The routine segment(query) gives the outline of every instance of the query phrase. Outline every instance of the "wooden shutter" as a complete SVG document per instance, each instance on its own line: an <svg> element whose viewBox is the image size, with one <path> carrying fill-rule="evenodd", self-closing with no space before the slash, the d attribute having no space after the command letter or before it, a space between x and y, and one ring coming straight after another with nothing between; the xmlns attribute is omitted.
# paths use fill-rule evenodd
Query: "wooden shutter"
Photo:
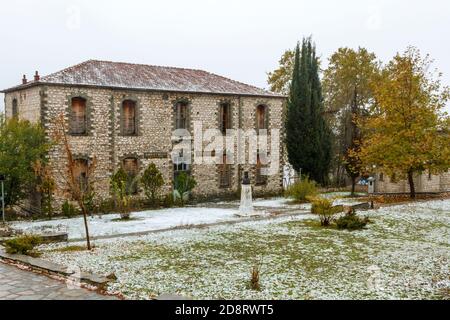
<svg viewBox="0 0 450 320"><path fill-rule="evenodd" d="M227 129L230 129L231 127L231 118L230 105L226 103L220 105L220 113L219 117L220 121L220 129L223 134L225 134Z"/></svg>
<svg viewBox="0 0 450 320"><path fill-rule="evenodd" d="M220 187L224 187L223 188L232 186L231 185L231 165L227 164L227 157L225 153L223 156L223 160L222 164L219 165L219 179Z"/></svg>
<svg viewBox="0 0 450 320"><path fill-rule="evenodd" d="M85 190L86 187L87 189L88 183L88 161L85 159L78 159L74 161L74 168L73 170L75 179L80 185L80 189Z"/></svg>
<svg viewBox="0 0 450 320"><path fill-rule="evenodd" d="M267 129L267 122L266 107L263 105L259 105L257 108L257 129Z"/></svg>
<svg viewBox="0 0 450 320"><path fill-rule="evenodd" d="M122 119L123 134L126 135L135 135L136 133L136 104L134 101L128 100L124 100L122 108L123 108Z"/></svg>
<svg viewBox="0 0 450 320"><path fill-rule="evenodd" d="M262 185L267 183L267 176L262 174L262 172L263 166L261 162L260 156L258 153L257 157L256 172L256 184L258 185Z"/></svg>
<svg viewBox="0 0 450 320"><path fill-rule="evenodd" d="M127 158L123 160L123 166L124 170L127 174L127 187L128 191L132 194L136 194L138 192L137 185L135 179L138 174L138 160L135 158Z"/></svg>
<svg viewBox="0 0 450 320"><path fill-rule="evenodd" d="M85 134L87 131L87 126L86 107L86 100L82 98L73 98L72 101L72 108L70 125L71 133L74 134Z"/></svg>
<svg viewBox="0 0 450 320"><path fill-rule="evenodd" d="M176 129L187 129L188 107L185 103L178 103L176 106Z"/></svg>
<svg viewBox="0 0 450 320"><path fill-rule="evenodd" d="M12 116L13 118L17 118L18 116L18 104L17 99L13 99L12 104Z"/></svg>

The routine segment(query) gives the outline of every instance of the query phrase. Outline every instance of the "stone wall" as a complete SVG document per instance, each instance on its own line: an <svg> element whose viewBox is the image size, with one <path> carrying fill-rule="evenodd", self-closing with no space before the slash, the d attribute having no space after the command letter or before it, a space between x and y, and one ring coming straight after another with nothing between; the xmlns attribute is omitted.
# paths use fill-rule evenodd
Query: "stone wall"
<svg viewBox="0 0 450 320"><path fill-rule="evenodd" d="M414 179L415 187L416 192L431 193L446 192L450 190L450 169L448 172L440 174L435 174L429 175L428 172L423 172L425 173L415 175ZM378 193L409 193L410 189L409 184L407 180L400 180L394 181L388 176L384 173L383 181L380 180L380 173L376 173L375 192Z"/></svg>
<svg viewBox="0 0 450 320"><path fill-rule="evenodd" d="M35 123L40 121L41 115L40 107L41 105L41 89L38 87L33 87L5 94L5 109L6 117L8 118L12 117L12 110L13 100L16 99L18 108L18 115L19 119L28 120Z"/></svg>
<svg viewBox="0 0 450 320"><path fill-rule="evenodd" d="M181 99L189 102L190 130L193 134L194 122L202 121L203 129L219 129L219 105L223 102L230 102L232 115L232 127L236 129L241 127L245 130L255 128L256 107L261 103L268 107L270 128L283 129L284 98L265 98L230 96L226 95L169 93L129 90L117 90L97 88L61 86L43 86L27 89L27 103L19 104L20 116L37 122L40 118L49 134L53 129L52 120L63 112L67 123L69 119L70 102L73 97L82 97L87 100L88 132L87 136L70 136L70 142L75 156L97 160L97 167L92 177L100 199L109 198L109 177L121 164L123 159L129 157L137 158L140 170L145 169L150 162L154 162L163 174L166 182L164 193L170 192L173 184L173 164L171 160L172 142L172 131L174 127L174 104ZM255 165L232 166L232 185L228 188L220 188L217 164L193 164L191 168L191 172L198 184L194 191L194 196L201 198L234 195L239 189L243 170L250 170L252 182L255 178ZM138 129L136 136L122 136L121 131L121 103L128 98L137 102ZM49 155L59 189L63 191L65 183L63 178L66 168L66 154L59 144L52 148ZM277 174L268 177L267 185L255 186L255 193L275 193L281 191L282 179L283 151L280 151L280 166ZM21 96L19 92L7 93L7 115L10 115L12 97ZM60 191L56 196L58 208L66 196Z"/></svg>
<svg viewBox="0 0 450 320"><path fill-rule="evenodd" d="M440 184L440 188L441 190L446 192L450 192L450 168L449 170L441 175Z"/></svg>

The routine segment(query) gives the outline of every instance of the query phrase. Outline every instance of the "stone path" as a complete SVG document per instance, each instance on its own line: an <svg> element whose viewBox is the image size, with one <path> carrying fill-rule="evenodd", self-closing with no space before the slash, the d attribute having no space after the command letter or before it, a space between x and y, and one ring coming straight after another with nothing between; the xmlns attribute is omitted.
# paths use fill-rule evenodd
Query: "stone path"
<svg viewBox="0 0 450 320"><path fill-rule="evenodd" d="M65 283L42 275L20 269L0 262L0 300L115 300L118 298L114 297L101 295L97 293L83 288L69 289Z"/></svg>

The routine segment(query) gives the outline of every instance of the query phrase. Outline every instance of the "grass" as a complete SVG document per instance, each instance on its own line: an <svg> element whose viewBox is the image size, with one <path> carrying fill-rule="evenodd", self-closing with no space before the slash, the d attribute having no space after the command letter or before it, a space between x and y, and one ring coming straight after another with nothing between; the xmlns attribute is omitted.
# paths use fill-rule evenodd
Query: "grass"
<svg viewBox="0 0 450 320"><path fill-rule="evenodd" d="M230 226L219 226L208 229L179 230L132 239L124 239L100 243L94 254L83 252L46 252L46 258L78 264L82 269L107 274L114 272L119 279L108 288L112 292L119 291L129 298L145 299L169 292L201 299L421 299L445 299L446 289L440 287L450 278L448 253L450 248L449 230L450 212L424 204L417 208L405 206L385 209L391 211L370 212L372 222L366 229L352 232L338 230L334 227L322 228L317 219L300 219L282 218L270 222L253 222ZM248 281L256 259L265 267L259 279L261 290L250 290ZM370 288L370 281L376 283L380 288Z"/></svg>
<svg viewBox="0 0 450 320"><path fill-rule="evenodd" d="M69 252L75 252L86 251L87 249L87 247L86 246L82 246L72 245L74 246L69 246L58 248L51 250L54 252L66 253Z"/></svg>
<svg viewBox="0 0 450 320"><path fill-rule="evenodd" d="M130 216L132 217L126 218L119 218L111 219L112 222L126 222L133 221L144 220L141 218L137 218Z"/></svg>

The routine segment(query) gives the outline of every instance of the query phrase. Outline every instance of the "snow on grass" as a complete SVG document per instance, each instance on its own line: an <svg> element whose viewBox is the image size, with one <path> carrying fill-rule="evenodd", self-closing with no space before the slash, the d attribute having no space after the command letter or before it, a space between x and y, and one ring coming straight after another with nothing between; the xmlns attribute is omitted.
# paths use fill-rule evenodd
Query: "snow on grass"
<svg viewBox="0 0 450 320"><path fill-rule="evenodd" d="M130 220L120 220L120 215L117 214L89 217L89 226L91 236L103 236L142 232L172 228L181 226L214 223L225 221L232 221L237 219L238 210L228 209L202 208L176 208L172 209L155 210L132 213ZM82 216L77 218L27 222L17 222L10 225L14 228L29 233L47 231L61 231L68 232L70 239L80 239L85 237L84 223Z"/></svg>
<svg viewBox="0 0 450 320"><path fill-rule="evenodd" d="M214 204L210 204L211 207L205 207L199 206L195 207L154 210L139 212L132 212L130 220L120 220L120 215L116 214L89 217L89 226L91 236L96 237L112 236L125 234L146 232L190 225L212 224L227 221L234 221L240 219L237 215L238 213L239 201L217 203L217 205L227 205L232 208L213 208ZM48 220L40 221L25 221L12 223L11 226L15 229L23 231L27 233L36 233L67 232L70 239L80 239L85 237L84 221L82 217L75 217L77 218ZM278 197L269 199L254 199L254 205L256 213L264 213L271 209L276 210L281 209L305 211L310 211L311 204L292 204L290 199ZM335 204L353 204L359 201L355 199L343 198L335 200ZM333 195L335 197L348 195L348 193L329 193L327 196ZM236 209L232 209L233 205Z"/></svg>
<svg viewBox="0 0 450 320"><path fill-rule="evenodd" d="M120 292L130 299L147 299L164 293L185 295L198 299L415 299L449 298L450 282L450 200L413 203L387 207L367 212L372 222L366 230L351 232L319 227L315 215L307 215L231 225L224 225L203 229L177 230L137 237L95 241L96 249L92 252L62 252L53 250L63 245L50 245L45 247L43 257L58 263L79 267L83 270L106 274L115 273L119 280L109 285L109 292ZM247 287L253 265L261 260L261 291L253 291Z"/></svg>

